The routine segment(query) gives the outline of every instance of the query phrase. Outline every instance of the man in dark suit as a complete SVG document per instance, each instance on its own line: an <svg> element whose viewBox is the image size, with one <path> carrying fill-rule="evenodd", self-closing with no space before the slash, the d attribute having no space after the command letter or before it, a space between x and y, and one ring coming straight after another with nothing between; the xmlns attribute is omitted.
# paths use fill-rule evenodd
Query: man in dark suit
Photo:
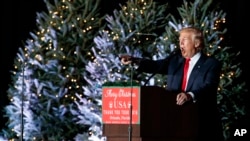
<svg viewBox="0 0 250 141"><path fill-rule="evenodd" d="M167 90L176 93L176 104L182 106L186 103L191 102L196 104L198 108L199 121L197 121L199 124L197 136L194 140L201 141L210 140L217 141L222 139L222 133L220 121L218 114L217 103L217 91L220 79L221 67L221 63L214 58L203 53L202 51L205 46L202 31L197 28L193 27L187 27L180 30L179 35L179 51L175 52L164 59L155 61L146 59L135 58L127 55L121 56L121 62L124 64L137 63L139 67L138 67L137 71L140 72L153 73L157 73L167 75Z"/></svg>

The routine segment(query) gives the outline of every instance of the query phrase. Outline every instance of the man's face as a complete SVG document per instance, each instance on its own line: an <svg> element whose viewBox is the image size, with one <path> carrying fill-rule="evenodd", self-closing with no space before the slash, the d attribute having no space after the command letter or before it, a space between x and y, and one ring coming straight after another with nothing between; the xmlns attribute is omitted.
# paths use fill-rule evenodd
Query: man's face
<svg viewBox="0 0 250 141"><path fill-rule="evenodd" d="M190 58L194 56L196 52L196 50L197 44L193 38L193 33L191 32L187 32L183 31L185 32L181 32L179 38L179 44L182 55L185 58Z"/></svg>

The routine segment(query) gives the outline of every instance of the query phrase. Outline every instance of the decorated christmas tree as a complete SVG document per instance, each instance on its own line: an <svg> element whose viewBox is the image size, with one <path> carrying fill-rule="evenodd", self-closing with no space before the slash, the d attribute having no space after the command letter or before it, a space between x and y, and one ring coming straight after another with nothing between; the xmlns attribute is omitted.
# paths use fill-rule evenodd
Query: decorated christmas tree
<svg viewBox="0 0 250 141"><path fill-rule="evenodd" d="M126 81L137 80L142 85L157 85L162 87L166 87L166 78L160 75L138 74L134 71L136 66L126 67L121 65L119 55L126 54L155 60L167 57L170 53L178 47L178 32L182 27L193 26L201 28L204 32L206 43L208 47L205 51L209 56L214 56L222 62L223 66L220 84L218 90L218 107L220 111L225 141L230 138L230 129L235 121L245 115L244 104L236 104L242 101L242 95L246 92L245 83L239 80L241 73L240 64L235 60L240 53L234 51L225 38L227 31L226 24L226 13L219 9L212 0L194 0L194 2L188 2L184 0L180 7L174 12L168 9L168 2L157 3L152 0L129 0L124 4L120 4L120 9L114 9L112 14L108 14L103 16L99 13L99 1L87 0L65 1L54 1L44 0L49 12L37 13L37 25L39 30L31 33L32 38L27 40L23 48L20 48L14 63L16 70L13 70L12 83L8 90L8 95L11 102L5 109L8 120L7 124L8 128L2 131L1 135L3 139L15 139L22 138L25 140L54 140L58 141L67 140L106 140L102 133L102 85L108 82Z"/></svg>
<svg viewBox="0 0 250 141"><path fill-rule="evenodd" d="M47 7L48 12L42 12L37 14L37 24L38 30L30 33L32 39L27 39L23 48L20 48L14 63L15 70L13 70L12 83L8 90L8 94L11 104L6 106L6 115L9 119L7 125L9 129L3 131L3 136L9 139L22 138L26 140L71 140L74 138L80 140L87 140L89 136L88 129L95 123L100 123L100 116L97 117L96 114L100 115L100 113L95 113L95 109L90 108L92 104L88 102L87 96L84 96L82 86L86 84L83 78L86 73L85 67L87 60L91 60L90 48L93 46L93 38L101 28L101 19L99 6L100 2L98 0L94 1L90 0L62 1L55 0L55 1L44 0ZM79 111L76 102L78 95L86 100L80 102L86 106ZM83 113L80 118L78 113Z"/></svg>

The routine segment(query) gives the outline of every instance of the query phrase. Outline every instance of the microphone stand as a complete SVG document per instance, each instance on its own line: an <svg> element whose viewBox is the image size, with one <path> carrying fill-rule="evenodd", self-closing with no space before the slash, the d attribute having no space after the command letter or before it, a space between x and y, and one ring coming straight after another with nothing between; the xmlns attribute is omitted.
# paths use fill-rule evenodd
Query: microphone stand
<svg viewBox="0 0 250 141"><path fill-rule="evenodd" d="M130 85L131 89L130 100L130 105L129 109L130 107L129 111L130 109L129 114L130 112L129 117L130 115L129 120L129 125L128 129L129 135L129 141L132 141L132 110L133 108L132 103L132 99L133 85L133 67L130 63L131 73L131 78Z"/></svg>
<svg viewBox="0 0 250 141"><path fill-rule="evenodd" d="M150 76L145 82L143 86L146 86L150 79L155 75L156 75L157 71L156 72L150 75Z"/></svg>

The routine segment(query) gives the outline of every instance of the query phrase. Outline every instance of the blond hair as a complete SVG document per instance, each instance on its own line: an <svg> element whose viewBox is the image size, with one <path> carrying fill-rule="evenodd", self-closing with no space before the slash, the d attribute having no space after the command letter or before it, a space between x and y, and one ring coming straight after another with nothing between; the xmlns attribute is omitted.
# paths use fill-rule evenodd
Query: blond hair
<svg viewBox="0 0 250 141"><path fill-rule="evenodd" d="M199 51L203 49L205 47L204 38L203 34L201 30L195 27L184 27L186 28L182 28L179 32L179 34L183 32L188 32L193 33L193 34L192 38L194 42L198 43L198 47L197 48Z"/></svg>

